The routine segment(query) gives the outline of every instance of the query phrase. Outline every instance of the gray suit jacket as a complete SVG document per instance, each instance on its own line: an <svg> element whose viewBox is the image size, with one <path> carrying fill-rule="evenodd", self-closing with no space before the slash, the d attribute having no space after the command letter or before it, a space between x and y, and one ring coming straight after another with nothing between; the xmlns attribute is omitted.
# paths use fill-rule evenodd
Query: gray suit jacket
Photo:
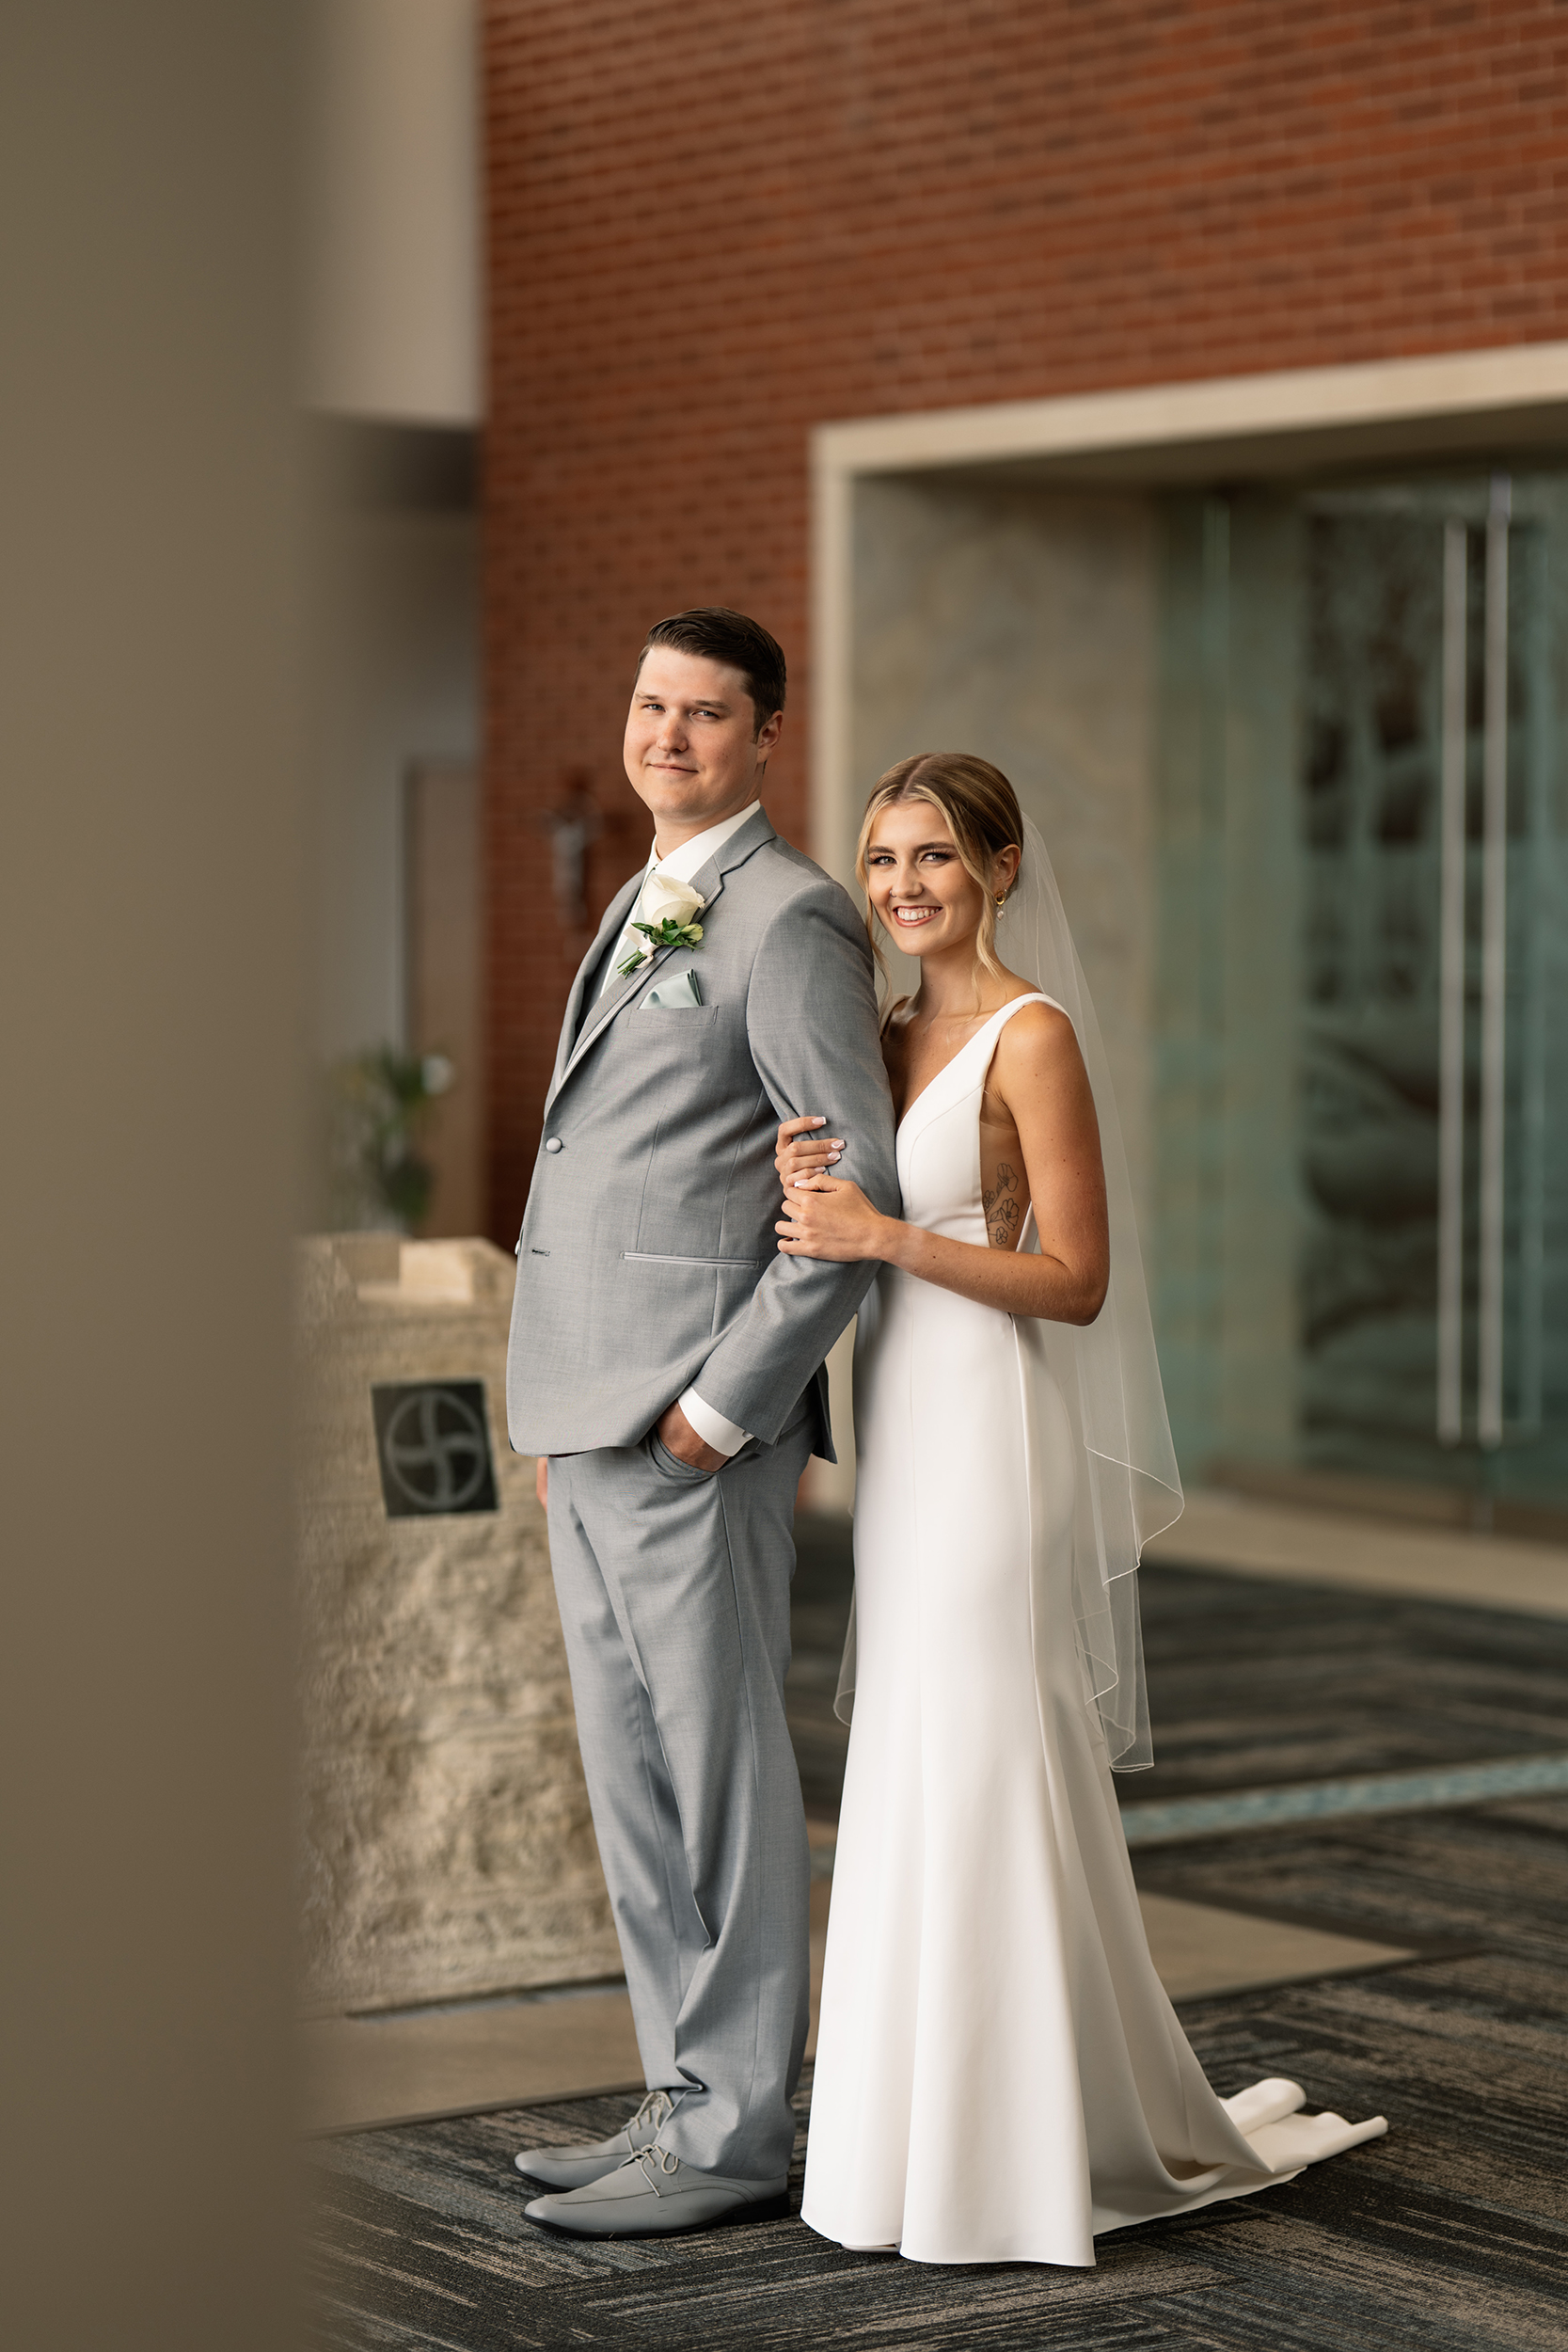
<svg viewBox="0 0 1568 2352"><path fill-rule="evenodd" d="M568 1004L521 1236L508 1362L508 1418L513 1447L535 1455L635 1444L690 1383L713 1408L771 1443L810 1383L818 1394L817 1449L832 1458L823 1359L871 1284L874 1263L837 1264L780 1256L774 1230L781 1196L772 1160L780 1120L820 1110L847 1145L840 1168L884 1211L898 1209L891 1097L879 1047L872 961L862 923L845 889L779 837L760 811L692 879L706 902L700 947L661 951L630 980L618 978L584 1011L584 999L641 885L639 873L618 893L577 977ZM701 1007L647 1009L642 1002L660 971L690 968L699 977Z"/></svg>

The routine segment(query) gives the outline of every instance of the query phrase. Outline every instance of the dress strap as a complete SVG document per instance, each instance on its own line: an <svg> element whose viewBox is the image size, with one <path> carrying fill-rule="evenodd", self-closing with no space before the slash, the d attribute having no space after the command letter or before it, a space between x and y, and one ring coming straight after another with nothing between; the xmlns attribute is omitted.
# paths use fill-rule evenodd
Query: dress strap
<svg viewBox="0 0 1568 2352"><path fill-rule="evenodd" d="M1000 1009L988 1025L1005 1026L1014 1014L1029 1005L1037 1003L1046 1005L1066 1014L1066 1009L1053 998L1042 992L1033 992L1014 999ZM979 1037L985 1034L983 1030L976 1033Z"/></svg>

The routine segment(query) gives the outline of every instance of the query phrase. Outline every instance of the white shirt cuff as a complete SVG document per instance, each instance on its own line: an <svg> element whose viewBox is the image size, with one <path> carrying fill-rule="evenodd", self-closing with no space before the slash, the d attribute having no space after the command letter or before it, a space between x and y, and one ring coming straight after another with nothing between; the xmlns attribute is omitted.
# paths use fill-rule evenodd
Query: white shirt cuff
<svg viewBox="0 0 1568 2352"><path fill-rule="evenodd" d="M677 1401L688 1421L704 1442L729 1458L749 1441L750 1434L707 1405L693 1388L689 1388Z"/></svg>

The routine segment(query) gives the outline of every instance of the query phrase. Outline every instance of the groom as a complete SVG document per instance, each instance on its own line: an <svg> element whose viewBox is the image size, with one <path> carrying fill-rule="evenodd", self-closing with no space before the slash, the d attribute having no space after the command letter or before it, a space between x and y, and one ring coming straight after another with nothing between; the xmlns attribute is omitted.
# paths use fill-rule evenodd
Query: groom
<svg viewBox="0 0 1568 2352"><path fill-rule="evenodd" d="M780 1256L775 1138L780 1120L822 1110L845 1141L845 1168L880 1208L897 1207L891 1104L879 1046L871 952L847 893L774 833L757 796L784 720L785 661L774 639L745 615L705 608L657 623L643 645L623 746L627 776L655 820L654 856L612 901L569 995L522 1234L507 1372L512 1445L538 1455L587 1785L618 1930L649 2094L630 2125L601 2144L518 2154L517 2167L554 2191L528 2204L531 2217L589 2236L658 2233L768 2204L784 2194L795 2127L790 2105L807 2030L809 1867L800 1787L784 1712L796 1486L812 1452L832 1459L824 1357L857 1308L875 1268Z"/></svg>

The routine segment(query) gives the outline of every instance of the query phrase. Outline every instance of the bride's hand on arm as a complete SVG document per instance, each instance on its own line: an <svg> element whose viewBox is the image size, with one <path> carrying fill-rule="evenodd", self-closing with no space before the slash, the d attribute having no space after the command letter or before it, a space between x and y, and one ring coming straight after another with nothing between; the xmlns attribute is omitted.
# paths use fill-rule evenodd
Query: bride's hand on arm
<svg viewBox="0 0 1568 2352"><path fill-rule="evenodd" d="M832 1137L821 1132L827 1123L823 1115L809 1115L783 1122L778 1129L775 1168L781 1184L787 1190L801 1178L818 1175L836 1163L842 1154L843 1139Z"/></svg>
<svg viewBox="0 0 1568 2352"><path fill-rule="evenodd" d="M896 1221L878 1212L857 1184L820 1174L795 1179L783 1204L783 1215L775 1229L780 1237L778 1248L783 1254L843 1263L885 1258L891 1254L895 1235L902 1230Z"/></svg>

